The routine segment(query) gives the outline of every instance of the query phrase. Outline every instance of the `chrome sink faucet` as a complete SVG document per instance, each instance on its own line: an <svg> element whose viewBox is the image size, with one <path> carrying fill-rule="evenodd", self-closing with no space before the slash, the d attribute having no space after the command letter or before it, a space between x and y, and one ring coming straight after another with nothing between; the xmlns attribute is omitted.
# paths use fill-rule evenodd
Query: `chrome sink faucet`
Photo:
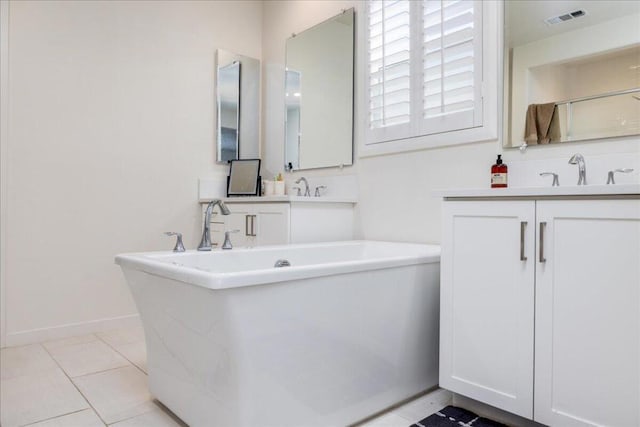
<svg viewBox="0 0 640 427"><path fill-rule="evenodd" d="M304 177L300 177L299 179L295 181L295 184L299 184L300 182L304 182L305 186L305 190L304 195L305 197L309 197L311 196L310 192L310 188L307 179Z"/></svg>
<svg viewBox="0 0 640 427"><path fill-rule="evenodd" d="M205 216L203 230L203 234L200 243L198 247L198 251L211 251L212 245L211 246L210 227L211 217L213 209L216 205L218 205L223 216L224 215L228 215L231 213L224 203L219 199L213 199L208 205L205 212Z"/></svg>
<svg viewBox="0 0 640 427"><path fill-rule="evenodd" d="M578 169L579 177L577 185L587 185L586 174L586 167L585 163L584 158L581 154L577 153L570 158L568 164L578 164Z"/></svg>

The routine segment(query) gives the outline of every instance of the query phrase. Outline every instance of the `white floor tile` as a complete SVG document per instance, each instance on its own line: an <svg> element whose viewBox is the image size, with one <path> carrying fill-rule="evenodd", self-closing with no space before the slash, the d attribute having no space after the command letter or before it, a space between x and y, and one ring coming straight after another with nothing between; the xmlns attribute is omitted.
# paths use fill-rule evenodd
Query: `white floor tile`
<svg viewBox="0 0 640 427"><path fill-rule="evenodd" d="M83 335L44 342L43 344L45 348L49 351L59 348L79 344L87 343L92 342L97 340L96 336L92 334Z"/></svg>
<svg viewBox="0 0 640 427"><path fill-rule="evenodd" d="M91 408L81 411L55 418L29 425L28 427L104 427L105 425Z"/></svg>
<svg viewBox="0 0 640 427"><path fill-rule="evenodd" d="M152 411L157 408L152 401L148 389L146 376L136 368L132 366L128 366L94 374L73 378L74 382L103 420L110 424Z"/></svg>
<svg viewBox="0 0 640 427"><path fill-rule="evenodd" d="M60 341L56 341L44 344L51 355L60 365L65 372L71 377L75 377L121 367L128 366L129 362L119 354L103 342L93 335L87 335L74 340L67 339Z"/></svg>
<svg viewBox="0 0 640 427"><path fill-rule="evenodd" d="M446 390L439 389L395 409L394 412L414 423L423 419L450 404L452 400L452 393Z"/></svg>
<svg viewBox="0 0 640 427"><path fill-rule="evenodd" d="M408 427L412 424L410 421L395 413L387 413L366 423L361 425L361 427Z"/></svg>
<svg viewBox="0 0 640 427"><path fill-rule="evenodd" d="M147 367L146 362L147 358L146 351L146 346L144 341L133 342L133 343L118 345L115 349L132 363L137 366L145 372L147 372Z"/></svg>
<svg viewBox="0 0 640 427"><path fill-rule="evenodd" d="M116 347L122 345L129 344L137 342L144 341L145 338L143 329L141 325L125 329L118 329L105 332L100 332L96 334L103 340L115 348Z"/></svg>
<svg viewBox="0 0 640 427"><path fill-rule="evenodd" d="M113 427L180 427L185 425L174 420L171 416L167 414L161 409L158 409L117 423L110 425Z"/></svg>
<svg viewBox="0 0 640 427"><path fill-rule="evenodd" d="M33 375L48 372L57 369L57 365L51 357L40 344L35 344L19 347L7 348L0 350L0 379L7 379L27 375Z"/></svg>
<svg viewBox="0 0 640 427"><path fill-rule="evenodd" d="M31 375L26 375L0 380L0 423L4 427L9 427L28 424L89 408L88 404L63 372L57 367L52 370Z"/></svg>

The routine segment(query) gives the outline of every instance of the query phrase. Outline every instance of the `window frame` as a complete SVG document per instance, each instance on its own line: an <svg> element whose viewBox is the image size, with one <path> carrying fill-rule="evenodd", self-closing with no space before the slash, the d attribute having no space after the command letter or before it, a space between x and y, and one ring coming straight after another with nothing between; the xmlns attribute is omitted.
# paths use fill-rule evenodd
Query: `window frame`
<svg viewBox="0 0 640 427"><path fill-rule="evenodd" d="M359 136L358 157L374 156L494 140L498 138L500 95L503 72L501 64L503 42L501 37L503 25L501 17L503 12L498 0L481 0L480 4L481 14L481 75L480 84L474 89L482 102L476 104L476 110L480 109L480 114L475 114L473 126L443 131L425 129L429 119L413 120L406 126L370 129L369 120L368 57L368 2L363 3L358 22L358 37L357 66L359 78L357 84L358 94L358 118ZM422 31L421 22L422 2L412 2L411 8L412 42L412 84L416 87L414 81L422 85ZM422 97L414 97L418 101L412 103L412 109L418 108L422 112ZM428 135L424 131L432 131Z"/></svg>

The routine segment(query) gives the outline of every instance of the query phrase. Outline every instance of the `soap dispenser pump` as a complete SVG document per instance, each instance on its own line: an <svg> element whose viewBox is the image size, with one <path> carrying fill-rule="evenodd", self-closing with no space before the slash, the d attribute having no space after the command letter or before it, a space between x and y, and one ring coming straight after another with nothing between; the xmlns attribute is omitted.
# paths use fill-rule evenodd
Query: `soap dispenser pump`
<svg viewBox="0 0 640 427"><path fill-rule="evenodd" d="M491 188L503 188L507 187L507 180L508 168L506 164L503 164L500 153L499 155L498 153L496 163L491 168Z"/></svg>

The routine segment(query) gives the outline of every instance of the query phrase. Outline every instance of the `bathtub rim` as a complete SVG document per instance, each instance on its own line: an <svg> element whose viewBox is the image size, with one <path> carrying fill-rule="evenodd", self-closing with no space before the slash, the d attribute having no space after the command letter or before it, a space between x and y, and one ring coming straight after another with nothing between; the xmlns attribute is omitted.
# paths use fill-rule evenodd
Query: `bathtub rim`
<svg viewBox="0 0 640 427"><path fill-rule="evenodd" d="M412 248L413 253L388 257L315 264L282 268L273 268L236 272L215 273L158 260L153 257L168 256L181 256L204 253L194 250L189 250L183 253L175 253L171 251L160 251L119 254L115 258L115 264L120 265L123 270L130 269L144 272L148 274L214 290L237 288L336 275L424 264L440 264L441 249L439 245L429 244L367 240L277 245L233 249L234 252L253 252L262 250L269 251L284 248L288 249L344 246L365 244L398 245ZM214 250L215 253L225 253L221 250Z"/></svg>

